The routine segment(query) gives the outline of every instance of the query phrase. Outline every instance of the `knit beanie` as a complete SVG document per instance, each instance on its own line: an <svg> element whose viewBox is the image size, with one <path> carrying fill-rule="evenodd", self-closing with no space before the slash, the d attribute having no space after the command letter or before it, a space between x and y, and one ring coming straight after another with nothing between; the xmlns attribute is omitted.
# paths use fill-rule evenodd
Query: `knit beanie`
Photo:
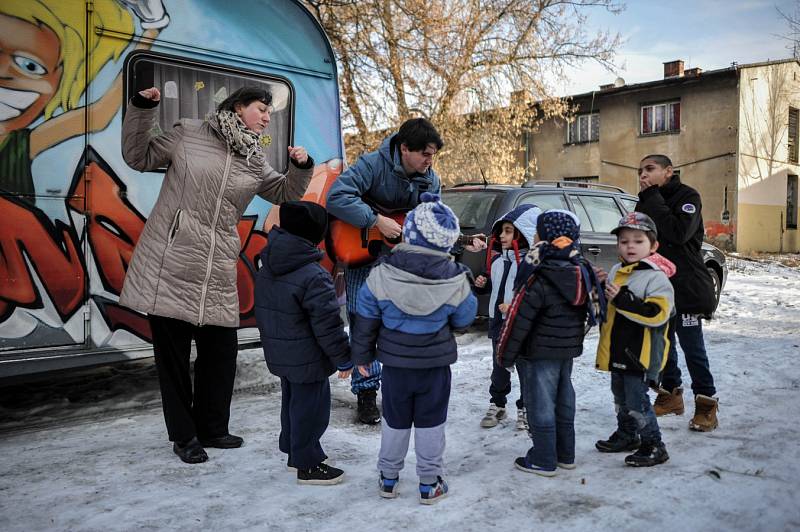
<svg viewBox="0 0 800 532"><path fill-rule="evenodd" d="M537 234L541 240L551 243L561 237L566 237L572 242L576 242L580 236L580 222L576 215L569 211L558 209L552 209L546 211L538 217L537 224Z"/></svg>
<svg viewBox="0 0 800 532"><path fill-rule="evenodd" d="M327 213L324 207L312 202L306 201L288 201L281 204L279 210L279 217L280 227L292 234L310 241L315 245L319 244L324 237L327 227Z"/></svg>
<svg viewBox="0 0 800 532"><path fill-rule="evenodd" d="M459 220L451 209L441 202L438 195L425 192L420 197L420 204L407 214L403 225L402 234L404 242L437 250L446 252L450 250L456 242L460 234Z"/></svg>

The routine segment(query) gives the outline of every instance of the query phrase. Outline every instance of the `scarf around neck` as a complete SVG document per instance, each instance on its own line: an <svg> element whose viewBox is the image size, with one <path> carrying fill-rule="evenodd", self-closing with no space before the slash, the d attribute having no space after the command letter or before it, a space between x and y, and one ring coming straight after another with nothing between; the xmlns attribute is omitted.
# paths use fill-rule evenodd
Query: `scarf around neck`
<svg viewBox="0 0 800 532"><path fill-rule="evenodd" d="M230 148L245 157L248 165L251 156L261 152L260 134L248 129L240 118L236 113L224 110L220 110L215 113L215 117L219 126L220 132L223 137Z"/></svg>

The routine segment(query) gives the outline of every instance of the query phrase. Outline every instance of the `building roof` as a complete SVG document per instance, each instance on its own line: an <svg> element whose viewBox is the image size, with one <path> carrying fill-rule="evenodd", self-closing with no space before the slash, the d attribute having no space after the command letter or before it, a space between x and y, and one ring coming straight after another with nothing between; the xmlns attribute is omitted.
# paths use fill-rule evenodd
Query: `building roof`
<svg viewBox="0 0 800 532"><path fill-rule="evenodd" d="M793 58L785 58L787 59L769 60L761 62L742 64L732 63L730 67L706 71L691 75L674 76L651 81L632 84L628 85L614 86L606 88L568 96L568 98L577 99L590 98L600 96L614 95L618 94L691 83L696 83L705 79L714 78L720 78L728 76L736 76L741 69L752 68L793 62L800 65L800 60Z"/></svg>

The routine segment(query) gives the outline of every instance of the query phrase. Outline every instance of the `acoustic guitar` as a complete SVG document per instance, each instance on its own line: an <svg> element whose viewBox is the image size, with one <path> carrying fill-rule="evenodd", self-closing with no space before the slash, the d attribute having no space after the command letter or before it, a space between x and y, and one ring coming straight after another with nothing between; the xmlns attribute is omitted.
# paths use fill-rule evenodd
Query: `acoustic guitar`
<svg viewBox="0 0 800 532"><path fill-rule="evenodd" d="M331 216L326 243L326 248L332 260L343 264L348 267L359 267L369 265L380 257L388 252L401 241L401 237L389 239L380 232L377 227L363 228L357 227ZM377 212L394 220L402 227L406 214L409 210L391 210L370 206ZM481 238L485 235L461 235L456 245L463 245L470 244L473 238Z"/></svg>

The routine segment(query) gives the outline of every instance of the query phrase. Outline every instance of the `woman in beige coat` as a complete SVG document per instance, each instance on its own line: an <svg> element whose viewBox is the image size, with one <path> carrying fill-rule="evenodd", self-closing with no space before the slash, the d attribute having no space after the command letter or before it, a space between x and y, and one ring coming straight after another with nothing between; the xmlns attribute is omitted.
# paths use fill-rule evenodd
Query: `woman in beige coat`
<svg viewBox="0 0 800 532"><path fill-rule="evenodd" d="M205 120L180 120L171 131L155 135L160 91L155 87L139 92L129 103L123 124L122 145L124 160L133 168L142 172L168 167L160 193L137 244L127 273L119 303L148 315L167 429L175 453L186 463L200 463L209 459L203 447L234 448L242 446L242 438L229 434L228 423L236 365L239 316L236 270L240 247L236 224L256 193L273 203L301 198L309 182L314 162L303 147L289 147L290 167L285 176L271 168L261 148L260 134L270 122L272 95L258 86L239 89L219 105L215 114ZM193 389L189 366L191 340L195 341L197 351Z"/></svg>

